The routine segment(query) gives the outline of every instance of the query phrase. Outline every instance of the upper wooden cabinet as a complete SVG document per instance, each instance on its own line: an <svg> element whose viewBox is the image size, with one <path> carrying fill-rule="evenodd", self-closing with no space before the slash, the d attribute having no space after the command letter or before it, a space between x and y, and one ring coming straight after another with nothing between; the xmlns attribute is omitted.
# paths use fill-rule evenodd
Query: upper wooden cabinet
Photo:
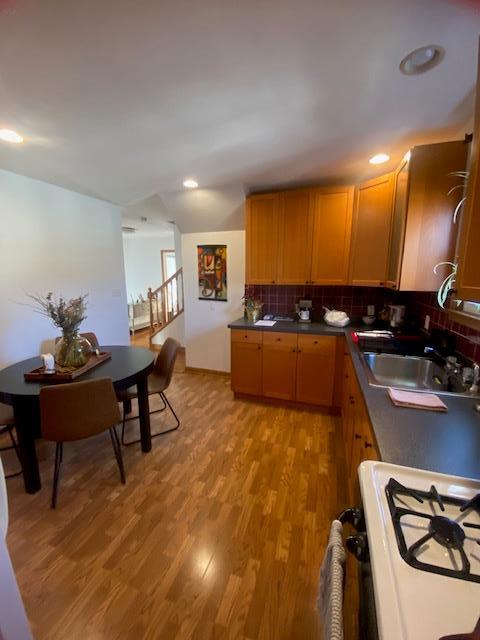
<svg viewBox="0 0 480 640"><path fill-rule="evenodd" d="M456 280L457 295L459 299L480 302L480 260L479 256L480 242L480 52L478 65L474 131L473 136L470 160L467 196L467 200L461 215L462 225L458 260L459 268Z"/></svg>
<svg viewBox="0 0 480 640"><path fill-rule="evenodd" d="M313 224L313 237L310 284L339 285L347 283L353 207L354 187L340 187L338 188L324 188L315 190L314 195Z"/></svg>
<svg viewBox="0 0 480 640"><path fill-rule="evenodd" d="M280 194L274 193L250 196L246 202L246 279L248 284L275 284L277 280L277 275L280 199Z"/></svg>
<svg viewBox="0 0 480 640"><path fill-rule="evenodd" d="M354 188L350 187L302 189L276 193L248 196L246 206L246 278L248 284L346 284L348 280L348 269Z"/></svg>
<svg viewBox="0 0 480 640"><path fill-rule="evenodd" d="M357 189L353 223L352 244L350 259L350 275L349 280L353 285L370 286L384 286L387 278L387 269L389 253L389 245L392 217L392 210L395 179L395 175L391 173L361 184Z"/></svg>
<svg viewBox="0 0 480 640"><path fill-rule="evenodd" d="M447 193L459 181L451 173L465 170L468 149L464 140L443 143L418 146L412 149L409 162L404 163L397 172L393 219L387 284L393 288L412 291L433 291L439 288L447 272L441 269L437 275L432 271L439 262L452 261L454 257L456 232L452 219L456 201L456 195Z"/></svg>
<svg viewBox="0 0 480 640"><path fill-rule="evenodd" d="M280 194L281 202L280 207L279 230L278 265L278 282L282 284L291 284L308 283L310 279L312 242L312 219L313 197L311 190L294 190Z"/></svg>

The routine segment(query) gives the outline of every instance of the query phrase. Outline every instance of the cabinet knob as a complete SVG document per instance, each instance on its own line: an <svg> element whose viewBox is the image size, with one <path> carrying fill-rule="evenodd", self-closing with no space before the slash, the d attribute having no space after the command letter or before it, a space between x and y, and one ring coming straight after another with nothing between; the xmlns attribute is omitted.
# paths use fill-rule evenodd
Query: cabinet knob
<svg viewBox="0 0 480 640"><path fill-rule="evenodd" d="M385 286L385 283L384 282L379 282L379 286L383 286L381 287Z"/></svg>
<svg viewBox="0 0 480 640"><path fill-rule="evenodd" d="M275 284L275 281L273 280L272 279L271 284Z"/></svg>
<svg viewBox="0 0 480 640"><path fill-rule="evenodd" d="M244 335L244 338L247 339L248 339L248 335Z"/></svg>
<svg viewBox="0 0 480 640"><path fill-rule="evenodd" d="M373 448L373 444L366 441L365 440L364 447L367 448Z"/></svg>
<svg viewBox="0 0 480 640"><path fill-rule="evenodd" d="M318 344L318 341L316 340L315 339L314 344Z"/></svg>
<svg viewBox="0 0 480 640"><path fill-rule="evenodd" d="M300 353L303 351L301 349L297 349L297 352Z"/></svg>
<svg viewBox="0 0 480 640"><path fill-rule="evenodd" d="M262 347L263 346L259 344L257 347L258 350L259 348L259 351Z"/></svg>
<svg viewBox="0 0 480 640"><path fill-rule="evenodd" d="M350 404L354 405L355 404L355 400L352 398L350 398Z"/></svg>
<svg viewBox="0 0 480 640"><path fill-rule="evenodd" d="M277 342L281 342L281 338L277 338L276 340Z"/></svg>
<svg viewBox="0 0 480 640"><path fill-rule="evenodd" d="M361 439L361 435L356 433L355 433L354 437L356 441L357 440ZM366 442L365 445L366 447Z"/></svg>
<svg viewBox="0 0 480 640"><path fill-rule="evenodd" d="M292 348L292 352L295 353L296 351L296 349L294 348Z"/></svg>

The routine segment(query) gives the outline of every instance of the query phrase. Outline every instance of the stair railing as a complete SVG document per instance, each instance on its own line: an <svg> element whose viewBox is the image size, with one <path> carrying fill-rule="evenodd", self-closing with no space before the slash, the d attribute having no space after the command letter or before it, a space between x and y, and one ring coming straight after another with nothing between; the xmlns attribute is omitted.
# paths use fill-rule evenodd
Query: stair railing
<svg viewBox="0 0 480 640"><path fill-rule="evenodd" d="M149 310L150 320L150 334L151 338L169 324L184 311L183 271L181 267L156 290L148 289Z"/></svg>

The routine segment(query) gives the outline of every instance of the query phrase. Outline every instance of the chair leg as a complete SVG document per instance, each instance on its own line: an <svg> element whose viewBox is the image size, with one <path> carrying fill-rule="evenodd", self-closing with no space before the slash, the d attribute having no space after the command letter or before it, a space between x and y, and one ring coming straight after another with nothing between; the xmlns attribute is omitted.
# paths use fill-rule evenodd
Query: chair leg
<svg viewBox="0 0 480 640"><path fill-rule="evenodd" d="M159 395L163 403L163 407L150 412L151 414L163 411L168 407L175 419L176 425L173 427L157 433L151 435L151 439L152 438L163 435L169 433L178 429L180 425L180 421L177 416L166 396L164 392L160 392ZM128 446L139 443L141 439L137 439L132 441L126 442L123 437L125 422L122 429L122 444Z"/></svg>
<svg viewBox="0 0 480 640"><path fill-rule="evenodd" d="M122 445L129 446L140 443L141 441L140 439L136 439L131 441L126 441L124 436L125 432L125 422L133 420L138 419L138 416L134 416L127 419L124 411L123 416L121 439ZM166 398L162 392L158 394L161 399L163 403L163 407L150 411L150 415L164 411L167 407ZM173 429L156 434L152 434L152 438L162 434L177 429L180 423L179 423L178 419L170 405L169 406L177 421L177 427Z"/></svg>
<svg viewBox="0 0 480 640"><path fill-rule="evenodd" d="M168 430L163 431L154 435L161 435L174 431L178 429L180 425L180 421L174 410L172 406L163 391L160 395L165 404L167 405L175 419L176 423L176 426L168 429Z"/></svg>
<svg viewBox="0 0 480 640"><path fill-rule="evenodd" d="M111 428L110 427L109 432L112 443L112 445L116 459L119 469L122 484L126 484L126 478L123 460L120 442L116 430L115 426Z"/></svg>
<svg viewBox="0 0 480 640"><path fill-rule="evenodd" d="M63 458L63 442L57 442L56 447L54 469L53 488L52 492L51 507L53 509L55 508L57 503L58 489L60 470Z"/></svg>
<svg viewBox="0 0 480 640"><path fill-rule="evenodd" d="M12 443L12 446L4 447L0 447L0 451L15 450L16 455L18 460L20 464L20 471L5 475L5 478L8 479L22 475L23 471L21 465L21 461L19 449L16 441L14 437L12 428L8 428L8 433Z"/></svg>

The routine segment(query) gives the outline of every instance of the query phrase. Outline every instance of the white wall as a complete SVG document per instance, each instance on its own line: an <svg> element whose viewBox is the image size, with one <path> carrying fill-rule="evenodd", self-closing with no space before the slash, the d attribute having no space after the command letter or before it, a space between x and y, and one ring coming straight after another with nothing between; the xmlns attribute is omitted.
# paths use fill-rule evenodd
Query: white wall
<svg viewBox="0 0 480 640"><path fill-rule="evenodd" d="M242 298L244 294L245 270L245 231L223 231L218 232L182 234L182 254L185 296L185 331L186 365L190 367L230 372L230 337L227 324L242 315ZM205 301L198 298L197 244L227 244L227 302Z"/></svg>
<svg viewBox="0 0 480 640"><path fill-rule="evenodd" d="M146 298L148 287L158 288L162 283L161 250L174 249L174 233L172 231L156 235L145 236L134 234L123 234L123 242L126 284L128 301L131 302L132 298L136 301L140 293Z"/></svg>
<svg viewBox="0 0 480 640"><path fill-rule="evenodd" d="M28 306L27 293L44 294L51 291L56 295L72 297L88 293L88 317L82 326L83 330L94 331L102 344L128 344L129 340L121 229L121 213L119 208L111 204L38 181L0 170L0 367L21 359L38 354L42 341L53 338L60 333L47 318L37 314Z"/></svg>

